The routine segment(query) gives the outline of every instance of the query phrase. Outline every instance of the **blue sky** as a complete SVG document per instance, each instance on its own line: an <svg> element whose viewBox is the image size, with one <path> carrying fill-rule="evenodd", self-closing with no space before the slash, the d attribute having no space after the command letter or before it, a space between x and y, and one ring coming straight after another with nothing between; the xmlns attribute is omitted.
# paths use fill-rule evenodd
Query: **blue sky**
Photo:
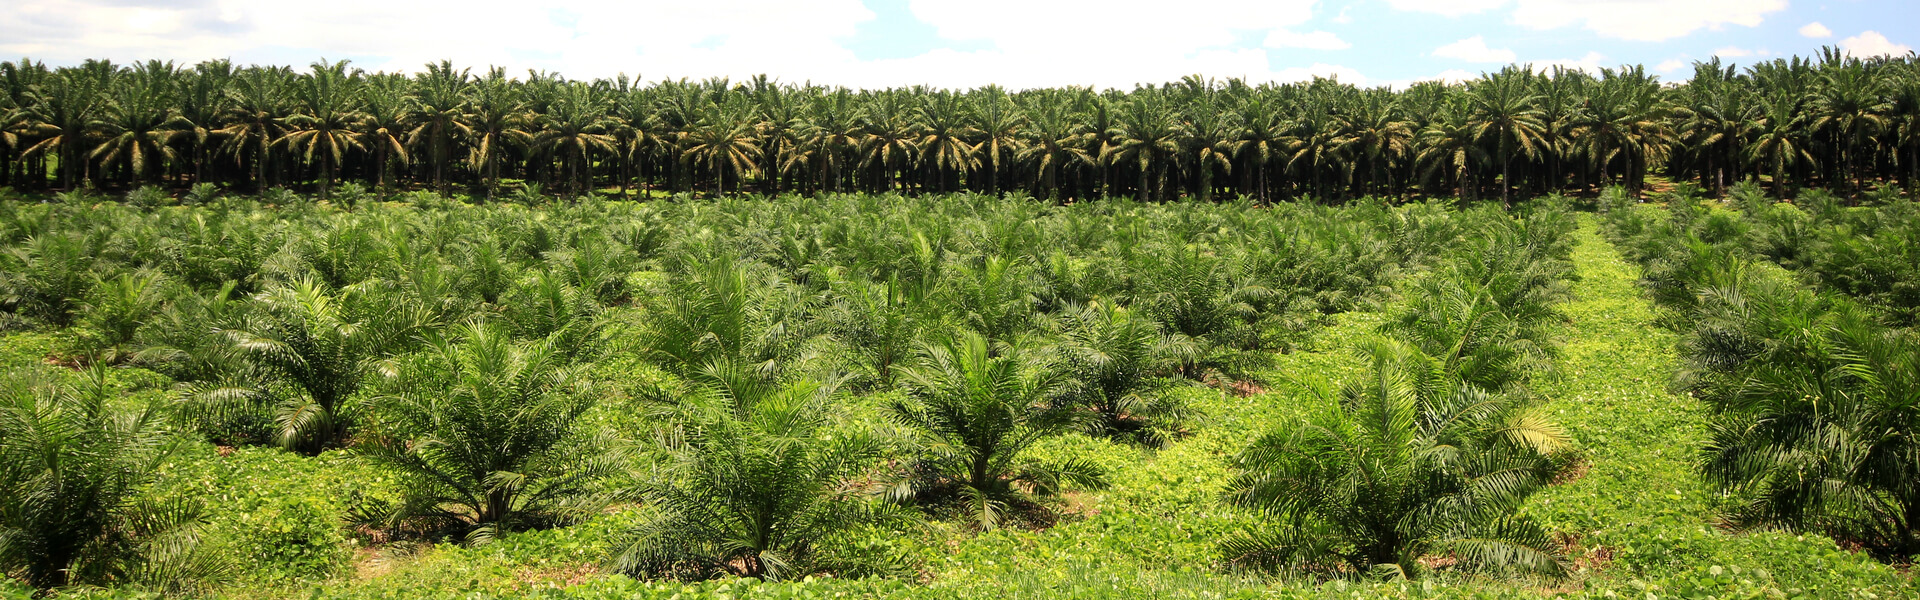
<svg viewBox="0 0 1920 600"><path fill-rule="evenodd" d="M994 82L1016 88L1075 84L1114 87L1171 80L1186 74L1284 81L1331 75L1361 85L1400 85L1425 79L1461 79L1512 62L1589 68L1639 62L1670 79L1686 77L1691 61L1717 55L1739 64L1837 46L1859 55L1904 54L1920 46L1920 0L1183 0L1177 3L1106 0L643 0L630 2L485 0L333 0L325 3L240 0L16 0L0 11L0 54L70 64L93 56L126 62L150 57L191 62L211 57L302 66L320 57L345 58L366 69L410 71L442 57L466 66L550 70L581 79L625 73L649 79L767 74L785 80L867 87L920 84L961 88Z"/></svg>

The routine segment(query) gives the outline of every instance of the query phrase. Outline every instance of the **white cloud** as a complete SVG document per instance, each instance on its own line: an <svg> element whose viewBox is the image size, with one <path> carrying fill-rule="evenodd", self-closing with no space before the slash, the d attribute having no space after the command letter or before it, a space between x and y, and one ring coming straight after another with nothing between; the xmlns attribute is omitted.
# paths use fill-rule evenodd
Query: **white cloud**
<svg viewBox="0 0 1920 600"><path fill-rule="evenodd" d="M1750 56L1755 53L1752 51L1732 46L1728 46L1716 50L1711 54L1724 58L1734 58Z"/></svg>
<svg viewBox="0 0 1920 600"><path fill-rule="evenodd" d="M1577 59L1561 59L1532 61L1528 63L1535 72L1544 73L1551 71L1555 67L1584 71L1593 74L1598 74L1603 66L1603 62L1607 60L1605 56L1597 52L1590 51L1581 58Z"/></svg>
<svg viewBox="0 0 1920 600"><path fill-rule="evenodd" d="M1913 52L1913 48L1909 46L1892 42L1882 34L1869 30L1855 36L1843 39L1837 45L1849 55L1859 57L1882 56L1901 56Z"/></svg>
<svg viewBox="0 0 1920 600"><path fill-rule="evenodd" d="M15 0L0 12L0 56L30 56L59 65L102 56L123 62L151 58L189 63L227 56L239 63L306 64L321 57L355 59L354 66L370 70L417 71L424 63L446 59L478 69L497 64L517 75L533 68L582 79L634 73L649 79L770 74L784 80L868 87L920 84L957 87L996 83L1015 88L1077 84L1126 88L1137 82L1171 81L1192 73L1269 82L1335 75L1354 84L1366 82L1356 69L1330 65L1296 67L1270 62L1266 48L1230 48L1248 32L1266 32L1305 25L1317 0L1198 0L1178 7L1082 0L910 0L910 10L946 39L986 41L978 51L937 50L907 59L863 60L841 44L876 15L857 0L706 0L701 2L570 0L536 3L513 0L337 0L323 3L240 0ZM1089 53L1083 36L1060 34L1064 25L1125 41ZM1339 38L1315 31L1301 40L1329 47Z"/></svg>
<svg viewBox="0 0 1920 600"><path fill-rule="evenodd" d="M1547 29L1576 25L1580 25L1603 36L1640 41L1660 41L1683 36L1703 28L1716 29L1728 24L1752 27L1759 24L1765 15L1786 9L1788 0L1513 0L1512 22L1534 29ZM1509 0L1387 0L1396 9L1454 16L1482 12L1506 5Z"/></svg>
<svg viewBox="0 0 1920 600"><path fill-rule="evenodd" d="M1492 63L1510 63L1516 61L1516 55L1511 49L1494 49L1487 46L1483 36L1477 35L1435 49L1432 54L1439 57L1450 58L1471 62Z"/></svg>
<svg viewBox="0 0 1920 600"><path fill-rule="evenodd" d="M1689 63L1676 59L1668 59L1660 63L1653 67L1654 71L1664 74L1671 74L1687 66Z"/></svg>
<svg viewBox="0 0 1920 600"><path fill-rule="evenodd" d="M1263 43L1266 48L1299 48L1323 50L1340 50L1350 48L1351 44L1341 39L1333 33L1324 31L1316 31L1308 33L1297 33L1282 29L1275 29L1267 35Z"/></svg>
<svg viewBox="0 0 1920 600"><path fill-rule="evenodd" d="M1819 22L1812 22L1798 29L1798 33L1803 36L1810 38L1824 38L1831 37L1833 34L1831 30Z"/></svg>
<svg viewBox="0 0 1920 600"><path fill-rule="evenodd" d="M1448 16L1457 16L1482 12L1507 4L1510 0L1387 0L1389 5L1401 10L1433 13Z"/></svg>
<svg viewBox="0 0 1920 600"><path fill-rule="evenodd" d="M1546 29L1578 24L1603 36L1639 41L1661 41L1684 36L1700 29L1717 29L1729 24L1750 27L1759 25L1766 14L1787 9L1787 0L1520 0L1512 18L1518 24L1537 29Z"/></svg>

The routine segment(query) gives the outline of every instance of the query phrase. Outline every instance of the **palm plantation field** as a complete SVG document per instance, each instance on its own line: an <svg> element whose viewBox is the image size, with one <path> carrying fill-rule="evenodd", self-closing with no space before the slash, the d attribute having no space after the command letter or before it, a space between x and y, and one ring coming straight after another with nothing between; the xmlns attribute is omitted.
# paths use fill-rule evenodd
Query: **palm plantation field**
<svg viewBox="0 0 1920 600"><path fill-rule="evenodd" d="M1853 209L1815 191L1795 222L1751 186L1736 188L1727 209L1681 193L1655 209L1612 189L1587 213L1556 196L1516 206L1233 204L1046 203L981 196L835 196L637 203L470 204L420 193L403 202L265 204L238 197L157 209L117 203L7 203L6 474L7 563L15 595L50 586L65 595L263 597L978 597L1374 597L1655 594L1660 597L1897 597L1913 593L1899 536L1846 501L1901 498L1898 481L1855 481L1862 491L1785 510L1750 512L1780 472L1723 474L1710 466L1745 414L1722 405L1757 393L1724 374L1762 364L1698 357L1711 291L1672 292L1714 276L1696 254L1771 266L1781 293L1809 294L1833 281L1912 281L1888 255L1900 250L1911 200L1882 198ZM1901 297L1855 288L1827 290L1824 303L1854 306L1885 343L1903 343ZM1748 348L1777 335L1753 325ZM1914 377L1895 360L1889 377ZM1769 262L1784 247L1799 260Z"/></svg>
<svg viewBox="0 0 1920 600"><path fill-rule="evenodd" d="M1912 57L1857 59L1832 51L1737 69L1708 61L1675 86L1632 66L1598 73L1511 67L1468 82L1366 90L1328 80L1274 86L1195 78L1132 90L851 90L771 81L574 81L552 73L474 75L440 62L411 77L320 61L304 72L274 66L0 62L0 592L10 597L193 598L1160 598L1891 598L1920 596L1908 569L1920 549L1920 346L1920 207L1920 72Z"/></svg>

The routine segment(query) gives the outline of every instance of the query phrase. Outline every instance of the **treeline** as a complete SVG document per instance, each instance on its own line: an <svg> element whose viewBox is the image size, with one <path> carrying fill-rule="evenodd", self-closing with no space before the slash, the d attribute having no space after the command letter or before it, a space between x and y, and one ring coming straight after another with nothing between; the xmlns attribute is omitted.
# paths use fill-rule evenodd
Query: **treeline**
<svg viewBox="0 0 1920 600"><path fill-rule="evenodd" d="M125 67L101 60L58 69L30 60L0 63L0 185L32 189L208 182L248 189L310 185L324 197L335 180L494 194L504 182L530 182L554 191L789 192L858 191L1022 193L1056 200L1128 195L1143 200L1230 195L1341 200L1370 195L1447 195L1488 198L1623 185L1637 191L1651 174L1693 182L1717 194L1738 180L1766 180L1778 196L1795 186L1823 186L1853 195L1882 181L1913 186L1920 180L1920 64L1913 57L1857 59L1829 47L1815 59L1779 59L1738 68L1715 61L1696 63L1690 80L1667 85L1638 65L1588 72L1509 67L1462 84L1418 83L1405 90L1364 89L1330 80L1285 85L1191 78L1124 91L1072 87L1011 92L994 85L966 91L918 87L868 90L782 83L771 79L643 82L625 77L580 81L541 71L516 79L497 67L478 74L442 61L415 75L360 71L343 62L315 62L308 70L208 61L189 66L154 60Z"/></svg>

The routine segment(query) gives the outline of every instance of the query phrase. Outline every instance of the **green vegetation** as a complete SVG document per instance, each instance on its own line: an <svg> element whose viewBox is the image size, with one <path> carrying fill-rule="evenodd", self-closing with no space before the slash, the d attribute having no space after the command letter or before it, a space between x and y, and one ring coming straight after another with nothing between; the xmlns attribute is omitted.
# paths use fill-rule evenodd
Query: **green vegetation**
<svg viewBox="0 0 1920 600"><path fill-rule="evenodd" d="M474 204L435 195L266 204L231 196L197 206L0 202L8 408L0 449L8 458L4 594L100 597L979 597L1645 597L1903 597L1920 591L1897 567L1909 557L1904 437L1860 433L1907 430L1916 355L1896 288L1839 285L1837 273L1905 273L1894 261L1849 271L1839 228L1869 232L1858 243L1897 249L1912 201L1881 194L1854 208L1815 192L1792 208L1743 183L1726 209L1677 190L1661 211L1609 190L1597 219L1568 212L1564 197L1497 205L1142 204L1122 199L1063 206L984 196L841 195L648 203ZM64 559L34 540L81 541ZM1597 229L1646 268L1622 261ZM55 520L51 507L95 507Z"/></svg>
<svg viewBox="0 0 1920 600"><path fill-rule="evenodd" d="M1699 62L1690 80L1666 86L1637 66L1599 72L1508 68L1462 83L1365 90L1327 80L1277 86L1193 78L1131 90L852 90L768 81L581 81L433 64L414 77L320 61L304 71L272 66L0 62L0 435L0 596L98 598L1352 598L1888 598L1920 595L1907 568L1920 553L1920 244L1920 64L1914 57L1859 60L1833 50L1744 68Z"/></svg>
<svg viewBox="0 0 1920 600"><path fill-rule="evenodd" d="M676 194L889 193L1019 193L1048 200L1218 198L1354 200L1365 197L1459 197L1512 200L1553 192L1588 192L1616 184L1640 192L1663 181L1691 182L1718 195L1743 179L1765 180L1780 199L1797 189L1826 188L1856 199L1877 186L1920 187L1920 64L1913 56L1857 59L1835 47L1812 58L1776 58L1739 69L1715 60L1697 63L1685 81L1662 82L1639 65L1587 71L1509 66L1463 83L1420 82L1404 90L1364 89L1330 80L1283 84L1189 78L1132 89L850 89L769 79L638 82L626 77L578 81L542 71L512 78L501 67L475 72L441 60L415 74L360 71L341 61L318 61L303 68L210 60L189 66L153 60L123 66L99 59L56 69L30 59L0 63L0 185L29 190L121 189L136 203L203 202L220 190L242 190L280 201L298 199L272 190L291 186L350 206L364 198L410 188L524 201L542 199L541 191L653 198Z"/></svg>

